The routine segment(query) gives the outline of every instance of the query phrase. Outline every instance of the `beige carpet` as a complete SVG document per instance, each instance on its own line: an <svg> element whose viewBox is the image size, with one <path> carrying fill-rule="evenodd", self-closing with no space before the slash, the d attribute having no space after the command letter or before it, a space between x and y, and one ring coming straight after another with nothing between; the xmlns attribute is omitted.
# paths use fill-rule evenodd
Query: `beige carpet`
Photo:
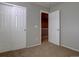
<svg viewBox="0 0 79 59"><path fill-rule="evenodd" d="M46 42L42 42L44 43L39 46L34 47L30 48L27 48L14 51L4 52L6 53L1 53L0 56L7 57L66 57L75 56L79 56L79 52L76 52L63 47L59 47L53 44Z"/></svg>

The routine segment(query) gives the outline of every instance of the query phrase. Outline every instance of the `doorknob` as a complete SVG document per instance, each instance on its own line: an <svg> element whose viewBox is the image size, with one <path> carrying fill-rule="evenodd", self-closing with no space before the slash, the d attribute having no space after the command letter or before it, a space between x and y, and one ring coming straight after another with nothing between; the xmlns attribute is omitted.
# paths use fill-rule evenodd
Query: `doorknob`
<svg viewBox="0 0 79 59"><path fill-rule="evenodd" d="M26 29L23 30L26 31Z"/></svg>

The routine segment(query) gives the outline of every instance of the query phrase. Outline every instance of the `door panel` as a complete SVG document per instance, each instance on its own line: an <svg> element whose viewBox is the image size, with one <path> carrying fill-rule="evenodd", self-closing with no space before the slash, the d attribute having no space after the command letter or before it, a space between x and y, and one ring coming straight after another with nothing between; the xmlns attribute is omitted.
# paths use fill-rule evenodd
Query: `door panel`
<svg viewBox="0 0 79 59"><path fill-rule="evenodd" d="M60 34L59 36L60 31L59 28L60 30L59 17L59 10L56 11L51 13L50 12L49 19L49 42L53 43L57 45L61 44L60 43L60 39L59 38Z"/></svg>

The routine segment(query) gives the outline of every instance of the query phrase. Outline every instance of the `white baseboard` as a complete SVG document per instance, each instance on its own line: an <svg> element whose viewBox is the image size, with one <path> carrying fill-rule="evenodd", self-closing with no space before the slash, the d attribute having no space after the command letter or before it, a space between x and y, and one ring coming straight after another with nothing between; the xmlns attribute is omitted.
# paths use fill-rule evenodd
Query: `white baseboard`
<svg viewBox="0 0 79 59"><path fill-rule="evenodd" d="M0 53L9 52L10 51L14 51L26 48L27 47L22 47L24 48L12 49L4 50L0 51Z"/></svg>
<svg viewBox="0 0 79 59"><path fill-rule="evenodd" d="M19 50L19 49L12 49L8 50L4 50L0 51L0 53L2 53L10 51ZM41 45L41 43L33 45L30 45L26 47L24 48L27 48L33 47ZM23 48L19 48L21 49L25 49Z"/></svg>
<svg viewBox="0 0 79 59"><path fill-rule="evenodd" d="M79 52L79 50L66 45L60 45L62 46L75 51Z"/></svg>
<svg viewBox="0 0 79 59"><path fill-rule="evenodd" d="M33 45L26 46L28 47L26 48L29 48L41 45L41 43Z"/></svg>
<svg viewBox="0 0 79 59"><path fill-rule="evenodd" d="M11 50L2 50L4 51L0 51L0 53L3 53L9 51L13 51Z"/></svg>
<svg viewBox="0 0 79 59"><path fill-rule="evenodd" d="M55 45L60 46L60 44L57 44L49 40L47 41Z"/></svg>

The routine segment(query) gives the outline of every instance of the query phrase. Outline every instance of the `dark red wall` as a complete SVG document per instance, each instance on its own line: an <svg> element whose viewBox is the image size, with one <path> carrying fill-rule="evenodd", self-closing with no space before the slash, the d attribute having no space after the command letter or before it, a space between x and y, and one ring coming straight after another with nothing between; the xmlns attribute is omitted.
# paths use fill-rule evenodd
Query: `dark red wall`
<svg viewBox="0 0 79 59"><path fill-rule="evenodd" d="M44 28L48 28L48 14L46 13L41 13L41 24L42 22L41 27Z"/></svg>

